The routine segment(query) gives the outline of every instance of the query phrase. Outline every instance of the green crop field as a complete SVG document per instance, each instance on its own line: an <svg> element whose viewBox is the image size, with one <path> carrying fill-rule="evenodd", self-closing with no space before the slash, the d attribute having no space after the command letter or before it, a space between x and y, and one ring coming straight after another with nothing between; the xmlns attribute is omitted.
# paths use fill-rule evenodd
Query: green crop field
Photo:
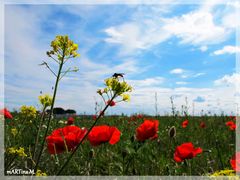
<svg viewBox="0 0 240 180"><path fill-rule="evenodd" d="M63 171L61 175L210 175L217 171L227 169L231 169L230 159L235 154L235 131L230 130L225 123L233 120L229 117L225 116L179 117L166 116L160 117L149 117L147 116L132 118L124 116L117 116L113 117L102 117L96 125L107 125L117 127L121 132L120 141L113 145L106 142L96 146L92 146L87 139L79 148L71 161ZM22 115L16 114L13 119L6 121L5 128L5 147L6 151L10 147L23 147L27 157L20 157L13 154L5 153L5 170L16 168L22 168L26 167L31 168L33 164L31 156L35 141L39 119L32 122L26 121L21 123ZM42 159L39 165L39 169L49 175L54 175L61 167L71 153L72 152L64 152L60 154L52 155L48 153L47 146L43 151ZM136 128L146 119L159 120L158 137L153 140L137 141L136 136ZM195 157L179 163L174 161L174 156L175 148L185 142L192 142L195 147L201 147L203 151ZM74 125L83 128L90 128L94 121L92 118L75 117ZM66 126L67 119L53 119L52 124L50 127L50 132L57 128L61 128ZM183 128L182 123L186 118L189 122L187 127ZM21 133L13 135L12 128L16 128ZM170 127L176 127L173 135L169 134ZM205 127L200 126L201 122L205 122ZM41 132L40 137L42 138L44 134ZM41 126L46 127L46 122Z"/></svg>

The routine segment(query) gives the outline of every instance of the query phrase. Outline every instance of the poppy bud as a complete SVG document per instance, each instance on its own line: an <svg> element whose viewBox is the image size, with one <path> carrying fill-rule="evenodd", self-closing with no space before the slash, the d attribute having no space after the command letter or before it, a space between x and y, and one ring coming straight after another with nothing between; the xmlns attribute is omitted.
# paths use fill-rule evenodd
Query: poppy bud
<svg viewBox="0 0 240 180"><path fill-rule="evenodd" d="M94 120L96 120L97 116L95 115L93 115L92 118Z"/></svg>
<svg viewBox="0 0 240 180"><path fill-rule="evenodd" d="M174 138L176 135L176 130L175 126L173 126L169 129L168 134L170 138Z"/></svg>
<svg viewBox="0 0 240 180"><path fill-rule="evenodd" d="M124 148L124 150L122 150L122 156L124 159L127 155L127 152Z"/></svg>
<svg viewBox="0 0 240 180"><path fill-rule="evenodd" d="M89 152L89 156L90 160L91 158L95 157L95 153L93 149L92 148Z"/></svg>
<svg viewBox="0 0 240 180"><path fill-rule="evenodd" d="M130 139L132 143L136 140L135 139L133 135Z"/></svg>
<svg viewBox="0 0 240 180"><path fill-rule="evenodd" d="M67 125L72 125L74 122L74 118L73 117L69 117L67 121Z"/></svg>
<svg viewBox="0 0 240 180"><path fill-rule="evenodd" d="M114 101L108 100L107 103L110 107L111 105L111 107L116 105L116 103Z"/></svg>

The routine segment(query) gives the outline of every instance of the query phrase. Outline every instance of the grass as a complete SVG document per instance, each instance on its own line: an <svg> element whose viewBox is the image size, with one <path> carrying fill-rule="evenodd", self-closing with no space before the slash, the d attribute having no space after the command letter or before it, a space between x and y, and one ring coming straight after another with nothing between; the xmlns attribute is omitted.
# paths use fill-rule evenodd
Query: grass
<svg viewBox="0 0 240 180"><path fill-rule="evenodd" d="M148 117L140 118L135 121L130 121L130 118L125 116L116 116L112 117L102 117L96 125L104 124L117 127L122 133L120 141L114 145L106 143L93 148L87 140L80 146L72 160L63 171L61 175L157 175L161 176L176 175L204 175L211 174L216 171L226 169L232 169L229 160L235 153L235 131L231 131L225 124L230 118L226 116L220 116L184 117L176 116ZM12 147L24 147L27 157L16 157L10 153L5 153L5 167L9 166L7 170L14 168L31 168L32 164L31 157L38 125L38 119L31 123L28 121L20 123L22 119L21 115L15 114L13 120L6 120L5 127L5 149ZM49 155L46 145L38 168L49 175L54 175L65 161L69 154L67 152L56 155ZM136 141L134 137L136 129L145 119L155 119L159 120L159 127L158 138L154 140L148 140L141 142ZM176 146L180 145L185 142L192 142L195 147L201 147L204 152L193 158L181 163L175 163L173 156ZM74 125L88 128L93 124L94 120L76 116ZM53 119L49 132L50 134L54 129L66 126L60 121L66 121L66 119ZM168 132L171 126L176 126L176 134L175 138L170 138ZM186 128L182 128L181 124L186 118L190 121ZM11 133L11 128L16 128L20 133L14 137ZM200 122L205 122L206 128L200 128ZM41 142L44 135L42 130L40 136ZM20 129L24 129L22 133Z"/></svg>

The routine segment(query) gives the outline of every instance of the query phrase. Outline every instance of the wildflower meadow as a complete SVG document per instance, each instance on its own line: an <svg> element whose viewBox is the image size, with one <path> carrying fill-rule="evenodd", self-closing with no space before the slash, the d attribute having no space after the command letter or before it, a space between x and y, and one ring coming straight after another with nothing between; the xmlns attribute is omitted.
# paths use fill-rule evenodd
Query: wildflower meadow
<svg viewBox="0 0 240 180"><path fill-rule="evenodd" d="M75 67L66 69L65 65L74 59L81 60L81 53L78 48L78 44L74 42L66 35L57 35L50 44L50 49L46 54L48 60L40 62L39 71L44 67L51 73L55 80L54 84L48 84L53 87L53 92L48 94L40 94L36 99L39 107L22 105L19 111L11 111L6 107L0 111L4 118L4 170L5 176L17 175L38 176L112 176L234 176L239 172L240 152L235 152L236 146L236 130L238 126L238 120L236 116L225 115L203 114L199 116L190 115L187 109L183 109L183 115L174 112L174 105L172 114L151 116L140 112L129 115L107 115L108 111L131 101L131 95L136 88L126 80L127 75L123 72L117 72L102 80L102 87L96 90L96 96L100 97L104 106L96 108L96 113L89 116L74 114L58 118L54 112L56 99L59 97L58 88L64 84L62 80L70 74L82 70ZM56 63L53 69L49 64L49 61ZM14 173L17 168L23 170L18 174Z"/></svg>

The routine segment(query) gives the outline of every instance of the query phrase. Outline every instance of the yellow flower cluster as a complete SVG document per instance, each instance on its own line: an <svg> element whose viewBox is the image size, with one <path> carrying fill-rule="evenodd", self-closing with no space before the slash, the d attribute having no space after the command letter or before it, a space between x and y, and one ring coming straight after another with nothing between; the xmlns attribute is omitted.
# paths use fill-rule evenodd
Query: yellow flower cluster
<svg viewBox="0 0 240 180"><path fill-rule="evenodd" d="M237 177L235 171L234 170L230 170L226 169L227 170L222 170L214 172L211 176L210 174L211 177L220 176L233 176ZM238 178L239 180L239 177Z"/></svg>
<svg viewBox="0 0 240 180"><path fill-rule="evenodd" d="M16 136L18 132L16 128L12 128L11 131L12 135L15 137Z"/></svg>
<svg viewBox="0 0 240 180"><path fill-rule="evenodd" d="M8 148L7 152L10 154L16 154L21 157L27 157L27 155L24 151L24 149L25 148L21 147L18 149L13 147L9 147L11 148Z"/></svg>
<svg viewBox="0 0 240 180"><path fill-rule="evenodd" d="M111 78L105 79L105 83L108 89L111 90L118 95L121 95L126 92L130 92L132 91L132 87L125 82L126 81L120 81L118 78L112 77Z"/></svg>
<svg viewBox="0 0 240 180"><path fill-rule="evenodd" d="M8 153L11 154L15 154L16 153L16 149L12 147L8 148Z"/></svg>
<svg viewBox="0 0 240 180"><path fill-rule="evenodd" d="M50 95L46 94L45 95L41 95L38 97L40 102L43 106L45 108L51 106L52 102L52 97Z"/></svg>
<svg viewBox="0 0 240 180"><path fill-rule="evenodd" d="M52 55L56 55L57 56L59 61L60 61L64 60L62 58L63 54L64 54L66 58L75 57L77 57L81 55L77 53L78 48L78 44L73 43L73 41L71 41L67 35L63 36L59 35L57 37L56 35L55 41L54 39L51 43L51 46L53 49L47 52L47 54L50 58Z"/></svg>
<svg viewBox="0 0 240 180"><path fill-rule="evenodd" d="M36 118L37 112L36 108L33 106L29 106L23 105L20 109L20 113L26 117L27 118L32 119Z"/></svg>
<svg viewBox="0 0 240 180"><path fill-rule="evenodd" d="M129 102L130 100L130 95L128 94L122 94L122 100L125 101Z"/></svg>
<svg viewBox="0 0 240 180"><path fill-rule="evenodd" d="M47 174L38 169L36 173L36 176L47 176Z"/></svg>

